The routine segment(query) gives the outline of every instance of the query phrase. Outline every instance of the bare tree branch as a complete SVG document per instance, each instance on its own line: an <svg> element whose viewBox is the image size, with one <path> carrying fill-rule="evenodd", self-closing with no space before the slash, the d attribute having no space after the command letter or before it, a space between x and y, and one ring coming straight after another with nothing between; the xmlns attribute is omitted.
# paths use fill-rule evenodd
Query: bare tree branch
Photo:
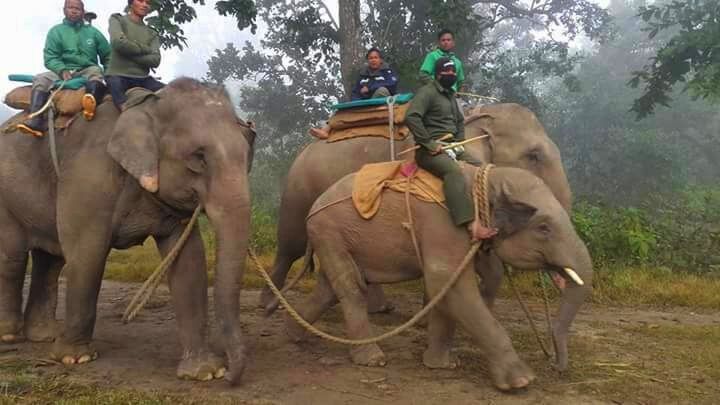
<svg viewBox="0 0 720 405"><path fill-rule="evenodd" d="M325 2L326 1L320 0L319 1L318 1L322 7L323 7L335 30L339 30L339 26L337 22L333 16L329 8Z"/></svg>

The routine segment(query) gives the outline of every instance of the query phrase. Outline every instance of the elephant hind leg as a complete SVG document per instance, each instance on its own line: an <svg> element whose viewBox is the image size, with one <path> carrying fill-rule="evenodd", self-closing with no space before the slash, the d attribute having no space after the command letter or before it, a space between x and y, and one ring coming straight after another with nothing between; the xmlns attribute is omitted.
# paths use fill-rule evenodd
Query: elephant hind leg
<svg viewBox="0 0 720 405"><path fill-rule="evenodd" d="M306 300L297 310L301 317L311 324L315 322L330 308L339 302L324 272L318 272L317 279L317 283L311 294ZM285 315L286 331L292 341L296 342L300 342L305 339L307 334L304 328L300 325L286 312Z"/></svg>
<svg viewBox="0 0 720 405"><path fill-rule="evenodd" d="M57 304L58 280L64 261L62 257L54 256L39 250L32 250L32 275L30 289L24 315L24 334L30 341L37 342L53 341L58 332L55 316Z"/></svg>
<svg viewBox="0 0 720 405"><path fill-rule="evenodd" d="M0 342L5 343L14 343L22 340L22 290L28 259L28 255L24 241L21 236L23 233L20 227L9 221L5 221L2 215L0 215L0 225L2 229L0 236Z"/></svg>
<svg viewBox="0 0 720 405"><path fill-rule="evenodd" d="M326 248L324 252L319 249L318 253L322 269L326 274L342 306L348 336L352 339L363 339L372 337L372 330L368 315L367 288L364 278L351 256L347 251L340 249ZM386 356L377 344L369 344L358 346L352 346L350 353L354 364L368 366L386 366Z"/></svg>

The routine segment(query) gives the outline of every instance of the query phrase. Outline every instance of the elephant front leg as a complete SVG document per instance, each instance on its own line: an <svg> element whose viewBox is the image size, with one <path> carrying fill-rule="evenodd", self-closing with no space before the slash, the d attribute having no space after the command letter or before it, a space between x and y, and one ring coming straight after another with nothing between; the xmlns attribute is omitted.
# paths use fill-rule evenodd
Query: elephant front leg
<svg viewBox="0 0 720 405"><path fill-rule="evenodd" d="M204 248L199 230L196 225L168 272L168 279L174 310L176 315L178 331L183 354L176 371L178 378L199 380L204 381L223 377L226 370L223 359L211 352L208 346L207 337L208 284ZM165 238L155 238L160 252L164 258L174 247L183 229L179 229L175 234Z"/></svg>
<svg viewBox="0 0 720 405"><path fill-rule="evenodd" d="M51 357L65 364L83 364L96 359L98 354L91 344L96 319L97 303L106 258L109 251L108 243L97 247L92 242L97 244L102 241L95 240L72 245L80 246L84 248L75 248L66 253L66 262L65 271L67 287L66 294L66 314L63 332L55 341L52 348Z"/></svg>
<svg viewBox="0 0 720 405"><path fill-rule="evenodd" d="M426 367L433 369L437 368L446 369L453 369L457 367L458 363L456 359L452 357L451 352L452 343L456 327L455 321L450 317L438 309L434 309L429 313L428 330L428 347L423 356L423 362Z"/></svg>
<svg viewBox="0 0 720 405"><path fill-rule="evenodd" d="M534 373L518 356L506 331L493 316L483 301L478 290L474 274L466 270L447 294L442 303L446 312L452 316L474 339L482 350L488 361L488 368L494 384L497 388L504 391L526 387L535 377ZM434 297L449 278L450 271L439 271L426 274L426 281L430 295Z"/></svg>
<svg viewBox="0 0 720 405"><path fill-rule="evenodd" d="M35 342L46 342L54 340L58 332L58 327L55 317L57 304L58 284L58 278L64 264L62 257L57 257L39 250L32 250L32 277L24 317L24 332L28 340Z"/></svg>

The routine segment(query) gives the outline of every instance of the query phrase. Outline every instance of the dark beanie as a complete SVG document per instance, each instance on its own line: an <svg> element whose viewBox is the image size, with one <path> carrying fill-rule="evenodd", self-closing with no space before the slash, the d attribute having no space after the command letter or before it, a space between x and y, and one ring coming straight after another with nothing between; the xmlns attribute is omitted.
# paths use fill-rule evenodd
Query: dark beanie
<svg viewBox="0 0 720 405"><path fill-rule="evenodd" d="M445 57L441 57L436 61L435 66L435 75L438 75L440 72L448 70L452 70L454 72L456 71L456 67L455 64L451 58Z"/></svg>

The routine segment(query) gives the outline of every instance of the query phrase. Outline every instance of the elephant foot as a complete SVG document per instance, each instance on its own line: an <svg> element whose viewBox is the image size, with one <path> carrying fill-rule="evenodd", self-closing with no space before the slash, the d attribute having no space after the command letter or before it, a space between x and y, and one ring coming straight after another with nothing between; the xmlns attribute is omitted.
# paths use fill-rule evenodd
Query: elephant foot
<svg viewBox="0 0 720 405"><path fill-rule="evenodd" d="M0 324L0 341L4 344L12 344L19 343L25 340L21 330L21 323L16 321L2 321Z"/></svg>
<svg viewBox="0 0 720 405"><path fill-rule="evenodd" d="M423 364L427 367L431 369L454 369L458 367L459 361L453 356L451 354L449 350L441 351L440 352L427 349L423 355Z"/></svg>
<svg viewBox="0 0 720 405"><path fill-rule="evenodd" d="M61 362L66 365L83 364L96 360L98 356L98 352L89 344L84 344L76 345L66 344L56 340L51 350L50 357L54 360Z"/></svg>
<svg viewBox="0 0 720 405"><path fill-rule="evenodd" d="M369 344L371 345L354 346L351 350L351 358L355 364L370 367L384 367L387 363L386 357L383 351L375 344Z"/></svg>
<svg viewBox="0 0 720 405"><path fill-rule="evenodd" d="M58 324L54 319L49 322L45 321L43 322L26 322L24 329L24 333L28 340L32 342L51 342L59 335Z"/></svg>
<svg viewBox="0 0 720 405"><path fill-rule="evenodd" d="M531 369L521 360L517 359L517 360L499 365L490 364L490 372L492 381L497 388L502 391L507 391L519 389L527 387L535 378L535 376Z"/></svg>
<svg viewBox="0 0 720 405"><path fill-rule="evenodd" d="M210 381L208 380L223 378L226 373L226 368L223 359L207 351L204 351L198 354L191 354L187 353L184 355L177 368L176 374L178 378L187 380Z"/></svg>
<svg viewBox="0 0 720 405"><path fill-rule="evenodd" d="M395 310L395 306L391 303L386 301L386 302L381 303L374 305L371 303L368 304L368 314L387 314L392 312Z"/></svg>
<svg viewBox="0 0 720 405"><path fill-rule="evenodd" d="M245 347L241 345L235 345L232 350L225 351L228 359L228 369L224 374L224 378L231 386L235 386L239 384L244 371L247 365L247 353Z"/></svg>
<svg viewBox="0 0 720 405"><path fill-rule="evenodd" d="M263 309L267 307L273 300L275 296L274 295L270 290L269 288L265 287L264 286L261 292L258 306Z"/></svg>
<svg viewBox="0 0 720 405"><path fill-rule="evenodd" d="M306 340L308 334L306 330L286 313L284 314L285 326L286 332L291 342L296 343L300 343Z"/></svg>

